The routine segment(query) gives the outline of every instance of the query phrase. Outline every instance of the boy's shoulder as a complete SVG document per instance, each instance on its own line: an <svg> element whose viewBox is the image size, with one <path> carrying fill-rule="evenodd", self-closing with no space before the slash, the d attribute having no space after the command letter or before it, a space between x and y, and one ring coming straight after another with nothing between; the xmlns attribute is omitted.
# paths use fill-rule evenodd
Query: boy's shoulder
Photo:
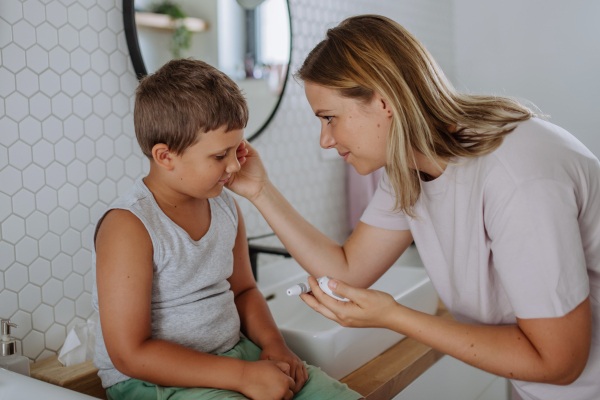
<svg viewBox="0 0 600 400"><path fill-rule="evenodd" d="M238 213L236 205L234 198L231 194L227 189L223 189L220 195L214 198L214 202L229 216L233 223L237 230L238 220Z"/></svg>

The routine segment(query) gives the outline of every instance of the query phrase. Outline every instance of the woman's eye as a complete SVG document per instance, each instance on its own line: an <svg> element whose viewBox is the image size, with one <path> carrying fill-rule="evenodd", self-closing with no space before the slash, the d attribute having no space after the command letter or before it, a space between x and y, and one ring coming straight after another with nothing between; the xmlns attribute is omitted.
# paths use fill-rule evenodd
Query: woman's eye
<svg viewBox="0 0 600 400"><path fill-rule="evenodd" d="M323 116L322 118L328 121L327 124L330 124L333 117L331 116Z"/></svg>

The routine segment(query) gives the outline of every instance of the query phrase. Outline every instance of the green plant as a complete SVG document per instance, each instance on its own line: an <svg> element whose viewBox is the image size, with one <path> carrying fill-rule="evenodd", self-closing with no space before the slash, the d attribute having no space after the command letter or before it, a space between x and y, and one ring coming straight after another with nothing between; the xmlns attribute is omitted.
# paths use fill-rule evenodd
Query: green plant
<svg viewBox="0 0 600 400"><path fill-rule="evenodd" d="M188 30L183 21L187 16L176 3L170 0L164 0L159 3L153 4L150 8L151 11L159 14L164 14L169 16L177 23L171 39L170 50L174 58L181 58L183 55L183 51L189 49L191 45L192 32Z"/></svg>

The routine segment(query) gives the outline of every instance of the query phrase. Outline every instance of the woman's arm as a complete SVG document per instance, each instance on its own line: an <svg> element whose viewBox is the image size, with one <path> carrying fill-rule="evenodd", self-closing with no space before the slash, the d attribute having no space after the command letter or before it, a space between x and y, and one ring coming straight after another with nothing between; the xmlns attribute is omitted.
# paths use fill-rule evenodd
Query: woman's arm
<svg viewBox="0 0 600 400"><path fill-rule="evenodd" d="M230 189L247 198L256 206L285 247L299 264L312 275L318 277L329 275L358 287L367 287L374 283L402 254L413 240L409 230L399 231L377 228L360 222L345 244L341 246L318 230L301 216L269 180L259 155L250 145L244 142L238 150L238 157L243 167L228 184Z"/></svg>
<svg viewBox="0 0 600 400"><path fill-rule="evenodd" d="M306 368L298 356L288 349L282 336L273 319L265 299L257 287L251 270L245 226L242 214L236 201L236 207L238 215L238 231L233 251L234 259L234 270L232 276L228 279L235 297L235 301L241 323L241 331L254 343L263 350L261 359L286 362L290 367L289 375L296 382L292 392L297 393L308 379L308 374Z"/></svg>
<svg viewBox="0 0 600 400"><path fill-rule="evenodd" d="M115 368L130 377L165 386L194 387L210 387L238 391L252 398L290 398L292 383L274 362L251 363L236 359L203 353L165 340L153 339L151 333L151 295L153 275L153 247L149 235L141 221L127 210L113 210L108 213L101 225L96 240L96 274L100 317L103 336L108 353Z"/></svg>
<svg viewBox="0 0 600 400"><path fill-rule="evenodd" d="M390 295L378 291L353 288L342 282L337 282L336 293L351 299L351 303L338 302L323 293L313 279L311 285L314 296L302 295L304 301L317 311L344 326L361 327L373 326L390 329L410 337L473 366L497 375L512 379L561 385L570 384L578 378L586 366L591 346L591 309L589 297L568 314L559 318L517 319L517 325L497 326L474 325L452 321L413 310L398 304Z"/></svg>

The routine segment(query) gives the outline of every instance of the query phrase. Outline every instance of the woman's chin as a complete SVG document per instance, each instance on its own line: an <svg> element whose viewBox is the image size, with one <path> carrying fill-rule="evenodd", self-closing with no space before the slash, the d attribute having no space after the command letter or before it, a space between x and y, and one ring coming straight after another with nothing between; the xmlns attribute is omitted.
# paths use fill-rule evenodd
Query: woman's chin
<svg viewBox="0 0 600 400"><path fill-rule="evenodd" d="M359 165L351 164L354 168L358 174L365 176L370 174L375 171L379 169L379 167L375 168L368 166L357 164Z"/></svg>

